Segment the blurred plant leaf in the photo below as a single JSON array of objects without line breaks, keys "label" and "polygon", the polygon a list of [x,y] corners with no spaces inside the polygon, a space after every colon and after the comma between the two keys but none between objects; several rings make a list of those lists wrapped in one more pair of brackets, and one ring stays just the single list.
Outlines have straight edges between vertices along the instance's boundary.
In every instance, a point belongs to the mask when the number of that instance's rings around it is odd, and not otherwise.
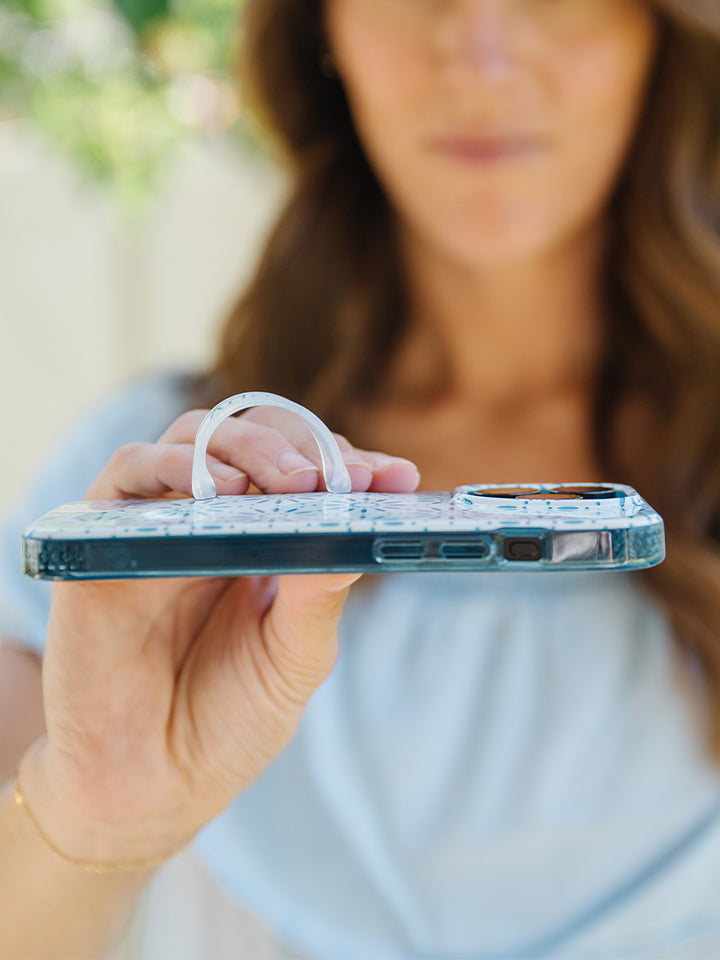
[{"label": "blurred plant leaf", "polygon": [[113,0],[115,7],[125,18],[138,36],[142,35],[146,29],[153,21],[162,19],[170,15],[170,6],[167,0]]}]

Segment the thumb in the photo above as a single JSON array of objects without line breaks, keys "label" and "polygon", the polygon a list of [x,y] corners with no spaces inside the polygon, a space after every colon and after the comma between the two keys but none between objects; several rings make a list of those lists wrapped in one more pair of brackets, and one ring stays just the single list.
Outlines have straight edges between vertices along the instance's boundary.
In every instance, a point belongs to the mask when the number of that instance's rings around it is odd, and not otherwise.
[{"label": "thumb", "polygon": [[336,574],[286,575],[278,578],[277,592],[265,620],[265,638],[271,658],[289,698],[304,704],[318,686],[331,672],[337,656],[337,627],[349,588],[362,574]]}]

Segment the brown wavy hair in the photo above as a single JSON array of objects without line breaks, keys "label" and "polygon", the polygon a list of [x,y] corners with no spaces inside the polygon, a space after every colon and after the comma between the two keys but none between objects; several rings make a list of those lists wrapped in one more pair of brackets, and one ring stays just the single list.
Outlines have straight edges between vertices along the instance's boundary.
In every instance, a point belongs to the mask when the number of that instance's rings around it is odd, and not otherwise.
[{"label": "brown wavy hair", "polygon": [[[596,453],[608,479],[631,484],[665,516],[668,552],[665,563],[640,575],[667,609],[683,663],[695,665],[707,695],[700,698],[711,754],[720,763],[720,9],[717,0],[654,0],[660,22],[660,44],[640,123],[610,210],[613,235],[606,260],[608,342],[595,399],[594,438]],[[344,432],[351,404],[374,397],[408,321],[403,276],[389,205],[358,142],[341,82],[323,66],[322,0],[246,0],[238,67],[243,93],[270,134],[289,173],[290,193],[263,250],[253,279],[229,314],[214,369],[201,382],[206,403],[241,390],[273,390],[309,405],[337,431]],[[623,421],[633,398],[641,403],[644,444],[621,442]]]}]

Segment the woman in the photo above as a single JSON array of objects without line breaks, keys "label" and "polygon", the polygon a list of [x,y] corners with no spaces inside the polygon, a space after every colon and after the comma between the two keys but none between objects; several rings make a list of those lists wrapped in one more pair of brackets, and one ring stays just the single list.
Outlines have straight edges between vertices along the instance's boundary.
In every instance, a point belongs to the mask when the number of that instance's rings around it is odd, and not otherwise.
[{"label": "woman", "polygon": [[[262,111],[290,162],[295,187],[248,290],[229,321],[214,372],[192,385],[209,402],[240,389],[271,389],[305,402],[342,433],[355,490],[449,489],[463,482],[629,481],[667,518],[669,557],[654,574],[392,576],[362,581],[340,613],[352,578],[340,576],[61,585],[53,593],[42,683],[48,735],[33,742],[41,724],[38,669],[20,651],[2,650],[4,680],[16,693],[3,701],[7,777],[19,762],[16,797],[8,790],[0,808],[0,929],[12,931],[5,955],[98,955],[108,947],[157,864],[194,838],[221,881],[271,924],[290,948],[323,957],[605,957],[716,956],[720,947],[720,780],[715,763],[720,756],[720,521],[719,150],[720,14],[697,0],[328,0],[257,0],[247,9],[246,64]],[[87,490],[87,498],[188,496],[193,436],[202,412],[177,415],[188,404],[184,385],[163,380],[121,397],[112,440],[160,440],[121,446]],[[316,490],[319,475],[293,425],[253,412],[218,429],[210,448],[220,493]],[[72,450],[88,449],[106,427],[106,416],[82,426],[29,513],[69,498]],[[31,603],[16,600],[5,603],[7,640],[34,646]]]}]

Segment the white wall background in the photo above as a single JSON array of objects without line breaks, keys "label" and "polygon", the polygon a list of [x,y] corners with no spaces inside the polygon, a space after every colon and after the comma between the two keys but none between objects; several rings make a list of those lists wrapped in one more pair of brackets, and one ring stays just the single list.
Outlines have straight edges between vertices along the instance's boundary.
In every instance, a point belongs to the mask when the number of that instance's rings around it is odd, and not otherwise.
[{"label": "white wall background", "polygon": [[[0,123],[0,403],[3,437],[0,465],[0,508],[18,494],[61,429],[112,386],[140,372],[156,368],[199,367],[211,357],[218,328],[250,272],[267,229],[283,196],[283,180],[270,166],[244,158],[227,146],[196,147],[183,156],[167,181],[159,204],[141,228],[124,228],[105,195],[82,181],[75,172],[21,124]],[[259,921],[230,900],[202,868],[190,851],[165,866],[154,880],[117,955],[135,960],[242,958],[276,960],[299,956],[286,950]]]},{"label": "white wall background", "polygon": [[21,123],[0,123],[0,408],[3,412],[3,450],[0,474],[0,504],[18,493],[61,428],[109,388],[138,372],[155,368],[196,367],[210,359],[217,331],[230,305],[249,275],[262,240],[284,192],[282,178],[269,165],[245,158],[228,145],[195,146],[179,159],[165,185],[158,206],[139,229],[123,225],[103,192],[88,186],[68,163],[59,158]]}]

